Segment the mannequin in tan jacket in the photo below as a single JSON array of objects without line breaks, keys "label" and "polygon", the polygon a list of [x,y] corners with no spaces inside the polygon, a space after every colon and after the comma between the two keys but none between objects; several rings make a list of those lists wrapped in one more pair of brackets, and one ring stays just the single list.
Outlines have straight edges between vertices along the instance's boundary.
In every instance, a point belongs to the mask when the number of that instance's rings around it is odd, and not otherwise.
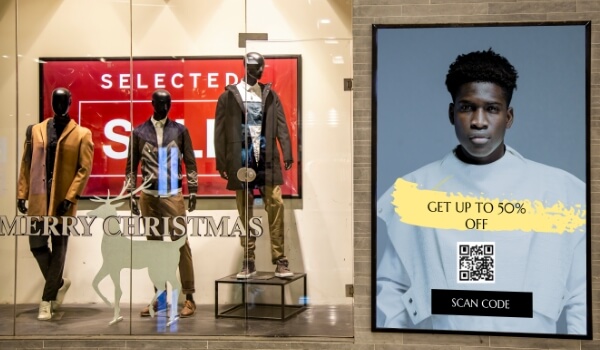
[{"label": "mannequin in tan jacket", "polygon": [[[32,216],[50,216],[55,217],[74,216],[77,210],[77,202],[88,180],[91,170],[93,158],[93,148],[92,135],[89,129],[80,126],[69,117],[68,111],[71,104],[71,93],[66,88],[56,88],[52,94],[52,105],[54,117],[28,127],[26,140],[18,180],[17,207],[19,212]],[[45,279],[45,283],[38,315],[39,320],[50,320],[53,311],[60,306],[71,281],[62,277],[66,255],[68,236],[61,235],[62,225],[55,225],[59,235],[44,231],[41,220],[36,227],[39,235],[29,235],[30,249],[36,260]],[[48,246],[49,237],[52,244],[52,250]]]}]

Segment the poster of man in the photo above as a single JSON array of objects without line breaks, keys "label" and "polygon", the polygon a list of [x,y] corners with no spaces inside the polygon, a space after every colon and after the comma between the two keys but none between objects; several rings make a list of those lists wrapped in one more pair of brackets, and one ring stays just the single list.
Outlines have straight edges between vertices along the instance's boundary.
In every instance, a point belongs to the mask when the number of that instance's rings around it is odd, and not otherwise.
[{"label": "poster of man", "polygon": [[375,26],[373,61],[373,143],[375,157],[373,164],[374,287],[373,330],[460,332],[585,338],[591,336],[589,272],[589,218],[588,158],[589,24],[585,23],[436,27]]}]

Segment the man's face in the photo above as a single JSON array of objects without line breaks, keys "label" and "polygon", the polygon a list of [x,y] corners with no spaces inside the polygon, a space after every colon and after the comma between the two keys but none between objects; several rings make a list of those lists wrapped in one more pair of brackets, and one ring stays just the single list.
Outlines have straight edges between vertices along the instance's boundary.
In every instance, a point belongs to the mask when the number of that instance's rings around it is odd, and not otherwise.
[{"label": "man's face", "polygon": [[501,158],[504,153],[504,137],[506,130],[511,127],[513,120],[513,110],[507,104],[505,95],[501,87],[495,84],[487,82],[470,82],[462,85],[456,97],[455,102],[450,104],[449,109],[450,122],[454,125],[457,137],[468,160],[474,164],[488,164]]}]

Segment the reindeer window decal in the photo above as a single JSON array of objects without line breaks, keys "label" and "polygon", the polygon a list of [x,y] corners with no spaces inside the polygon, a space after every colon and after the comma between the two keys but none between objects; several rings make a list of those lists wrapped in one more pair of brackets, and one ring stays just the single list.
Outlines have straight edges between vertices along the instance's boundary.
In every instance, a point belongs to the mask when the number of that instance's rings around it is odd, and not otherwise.
[{"label": "reindeer window decal", "polygon": [[[101,245],[102,265],[92,282],[93,288],[106,304],[114,308],[113,319],[108,323],[111,325],[124,320],[120,313],[120,301],[122,294],[120,279],[120,271],[127,268],[136,270],[147,268],[149,277],[157,291],[150,303],[152,305],[159,295],[165,292],[167,283],[171,285],[172,291],[171,306],[167,327],[178,321],[177,307],[179,292],[182,286],[177,276],[177,271],[180,254],[179,250],[186,240],[180,239],[175,241],[137,240],[130,239],[123,234],[116,234],[121,232],[118,221],[109,220],[108,227],[104,232]],[[129,194],[125,194],[127,187],[125,182],[119,195],[111,199],[109,191],[106,198],[95,197],[91,200],[102,204],[97,208],[89,212],[88,216],[99,218],[106,220],[111,217],[117,217],[117,210],[123,203],[114,203],[131,197],[145,188],[153,178],[149,176],[142,184]],[[99,284],[108,275],[114,284],[114,304],[110,302],[100,291]],[[154,309],[150,308],[151,317],[154,317]]]}]

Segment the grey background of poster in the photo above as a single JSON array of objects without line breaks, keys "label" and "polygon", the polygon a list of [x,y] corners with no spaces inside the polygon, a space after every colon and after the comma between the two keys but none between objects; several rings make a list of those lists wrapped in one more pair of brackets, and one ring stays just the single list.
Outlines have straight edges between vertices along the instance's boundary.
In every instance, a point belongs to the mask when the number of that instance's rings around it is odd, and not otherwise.
[{"label": "grey background of poster", "polygon": [[511,104],[514,108],[515,120],[505,139],[506,143],[529,159],[566,170],[586,182],[586,98],[585,25],[555,25],[546,26],[450,27],[424,28],[378,28],[377,33],[377,51],[376,92],[377,133],[375,141],[377,146],[377,199],[398,178],[442,157],[458,144],[448,117],[448,104],[452,101],[444,83],[448,67],[459,54],[491,48],[508,59],[517,69],[519,76]]},{"label": "grey background of poster", "polygon": [[[459,54],[491,48],[508,59],[517,69],[519,76],[511,104],[514,109],[514,123],[505,135],[505,142],[529,159],[566,170],[586,182],[586,126],[586,25],[573,25],[513,26],[415,27],[378,28],[376,37],[377,63],[373,96],[376,125],[376,135],[373,140],[376,145],[376,198],[380,197],[397,179],[427,164],[440,159],[458,144],[453,127],[448,120],[448,104],[453,101],[445,86],[445,77],[449,66]],[[385,233],[385,223],[377,219],[376,264],[380,261],[384,246],[390,244]],[[565,321],[563,316],[558,323],[559,333],[563,332]]]}]

